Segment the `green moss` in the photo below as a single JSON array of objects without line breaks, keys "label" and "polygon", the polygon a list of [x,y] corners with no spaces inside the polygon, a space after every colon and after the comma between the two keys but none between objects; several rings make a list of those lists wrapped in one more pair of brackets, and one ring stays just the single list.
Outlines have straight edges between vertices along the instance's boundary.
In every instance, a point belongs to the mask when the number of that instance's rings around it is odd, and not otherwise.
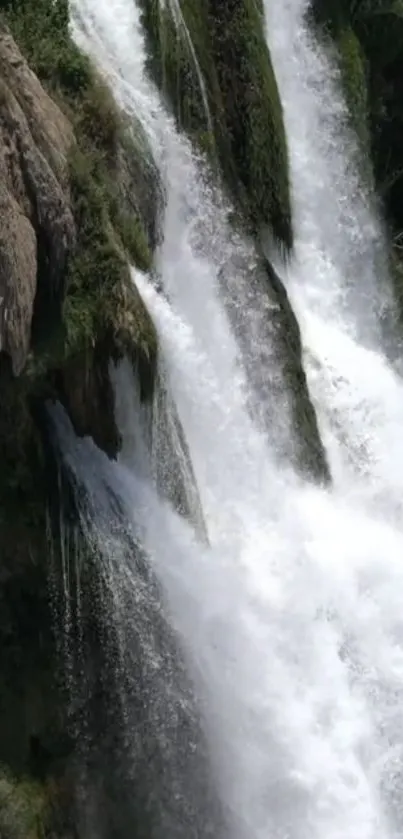
[{"label": "green moss", "polygon": [[150,68],[157,82],[170,97],[178,121],[221,168],[227,187],[254,234],[264,226],[270,227],[276,239],[288,250],[292,245],[292,232],[289,187],[287,146],[277,85],[265,39],[261,7],[253,0],[228,0],[219,4],[210,0],[185,0],[180,4],[161,4],[156,0],[143,3],[143,17],[150,44]]},{"label": "green moss", "polygon": [[[110,91],[72,41],[68,28],[68,0],[0,0],[0,9],[31,66],[73,125],[76,141],[69,154],[68,169],[72,209],[76,225],[76,246],[68,262],[64,296],[58,307],[59,318],[43,319],[23,373],[15,379],[9,358],[0,352],[1,434],[0,491],[0,759],[15,775],[0,771],[0,836],[4,839],[38,839],[59,835],[58,823],[62,824],[72,803],[55,802],[56,812],[48,813],[49,798],[47,785],[62,777],[74,749],[66,730],[66,698],[58,667],[54,620],[49,597],[49,513],[57,537],[60,491],[54,453],[49,451],[49,429],[45,401],[58,399],[64,404],[78,434],[91,434],[98,445],[113,458],[121,441],[115,424],[113,394],[109,376],[109,362],[125,354],[131,358],[139,377],[141,398],[152,400],[158,343],[153,324],[130,277],[127,256],[142,270],[150,270],[155,236],[156,177],[146,139],[139,126],[127,124],[118,111]],[[55,537],[52,554],[62,568],[62,547]],[[65,592],[52,592],[56,602],[65,604]],[[39,754],[33,755],[32,741],[39,743]],[[27,779],[46,780],[46,787]],[[63,824],[60,835],[71,835]]]},{"label": "green moss", "polygon": [[95,155],[82,152],[76,147],[72,152],[70,160],[70,173],[72,200],[79,238],[77,250],[70,266],[68,288],[65,302],[63,319],[66,329],[66,348],[69,353],[94,344],[97,337],[105,332],[114,316],[111,306],[115,287],[121,283],[123,273],[126,269],[124,256],[117,249],[109,223],[107,190],[102,175],[102,163]]},{"label": "green moss", "polygon": [[86,91],[91,83],[92,71],[89,59],[76,47],[69,33],[69,13],[68,0],[16,0],[2,0],[0,7],[15,38],[31,67],[45,85],[53,91],[57,89],[65,96],[77,96],[82,91]]},{"label": "green moss", "polygon": [[[103,160],[93,153],[83,153],[77,148],[72,151],[70,166],[73,207],[78,229],[79,240],[76,254],[70,266],[68,288],[64,308],[64,321],[66,332],[66,349],[69,354],[75,354],[81,349],[93,347],[97,338],[109,336],[112,347],[119,345],[121,336],[126,335],[122,342],[143,348],[148,346],[149,356],[156,354],[156,337],[149,318],[140,300],[135,299],[123,247],[119,247],[119,235],[122,244],[132,256],[136,255],[137,263],[144,270],[150,268],[151,257],[141,221],[133,216],[125,216],[113,207],[113,198],[109,191],[109,182],[103,170]],[[128,325],[130,314],[132,329],[131,335]]]},{"label": "green moss", "polygon": [[[113,349],[126,319],[124,308],[130,298],[129,289],[131,285],[127,262],[127,256],[143,271],[151,269],[152,255],[144,221],[137,209],[122,209],[119,193],[117,164],[119,147],[127,140],[123,123],[119,119],[114,102],[107,89],[97,79],[94,86],[84,97],[74,123],[79,143],[71,152],[69,163],[72,203],[78,233],[77,249],[69,268],[63,315],[66,339],[65,349],[68,354],[93,347],[96,342],[108,338]],[[141,304],[136,325],[140,328],[130,336],[133,344],[144,345],[144,331],[153,344],[150,353],[154,353],[156,341],[148,315]]]},{"label": "green moss", "polygon": [[350,27],[341,29],[337,37],[337,43],[340,59],[342,81],[347,103],[354,128],[360,141],[362,149],[365,154],[370,153],[370,144],[368,120],[368,100],[367,77],[364,55],[358,38]]},{"label": "green moss", "polygon": [[111,355],[122,343],[119,339],[122,332],[126,335],[125,344],[129,343],[124,305],[139,306],[138,317],[130,320],[139,331],[131,336],[133,343],[143,348],[150,341],[149,358],[155,353],[156,340],[148,316],[139,300],[134,301],[130,291],[131,282],[126,262],[126,253],[141,270],[150,270],[152,260],[148,231],[149,219],[142,216],[143,206],[123,206],[119,192],[119,164],[129,144],[131,157],[141,158],[137,168],[144,166],[142,159],[148,152],[144,136],[137,143],[121,116],[111,93],[87,59],[74,44],[70,35],[67,0],[12,0],[2,4],[7,22],[30,64],[72,122],[78,143],[71,151],[69,165],[72,207],[77,229],[77,248],[68,268],[62,323],[50,337],[48,329],[42,334],[39,349],[43,364],[52,370],[82,352],[84,369],[90,352],[98,343],[109,342]]},{"label": "green moss", "polygon": [[44,839],[47,819],[47,802],[44,787],[27,779],[16,779],[4,769],[0,769],[0,834],[3,839]]},{"label": "green moss", "polygon": [[94,148],[99,149],[113,160],[120,137],[123,132],[122,121],[117,106],[110,90],[95,71],[91,68],[88,84],[82,89],[77,108],[72,110],[72,118],[76,133],[79,139],[84,140]]},{"label": "green moss", "polygon": [[[99,76],[89,60],[73,42],[69,30],[68,1],[64,0],[12,0],[2,4],[6,21],[32,68],[72,122],[77,139],[77,145],[82,158],[87,157],[87,163],[81,165],[81,172],[85,181],[81,192],[88,194],[88,179],[96,172],[94,191],[103,183],[102,194],[99,188],[99,196],[105,206],[104,221],[114,222],[118,236],[140,269],[150,268],[151,256],[144,220],[137,213],[130,219],[130,213],[120,214],[114,211],[117,171],[117,159],[119,148],[128,147],[130,133],[108,87]],[[131,142],[131,153],[136,153],[140,157],[150,155],[143,133],[138,144]],[[77,179],[80,175],[79,167],[73,164],[71,169],[74,178],[73,189],[77,191]],[[104,269],[104,254],[101,254],[100,269]],[[100,215],[97,211],[97,224]],[[96,166],[92,163],[96,157]]]},{"label": "green moss", "polygon": [[128,127],[120,132],[119,139],[120,159],[124,162],[118,177],[105,177],[104,182],[108,188],[107,198],[111,222],[133,264],[143,271],[148,273],[152,266],[152,247],[155,242],[155,231],[157,208],[157,197],[153,194],[158,177],[141,125],[136,125],[134,130]]},{"label": "green moss", "polygon": [[119,233],[125,249],[134,262],[141,270],[146,271],[150,270],[152,262],[150,250],[144,228],[140,218],[124,212],[117,211],[113,217],[114,224]]},{"label": "green moss", "polygon": [[231,156],[235,162],[236,173],[244,190],[242,203],[246,208],[255,230],[266,224],[270,225],[276,238],[287,248],[292,247],[292,231],[289,199],[288,158],[281,104],[269,53],[266,45],[262,17],[254,0],[246,0],[218,5],[209,0],[209,17],[212,27],[213,54],[226,117],[224,129],[228,134],[231,144]]}]

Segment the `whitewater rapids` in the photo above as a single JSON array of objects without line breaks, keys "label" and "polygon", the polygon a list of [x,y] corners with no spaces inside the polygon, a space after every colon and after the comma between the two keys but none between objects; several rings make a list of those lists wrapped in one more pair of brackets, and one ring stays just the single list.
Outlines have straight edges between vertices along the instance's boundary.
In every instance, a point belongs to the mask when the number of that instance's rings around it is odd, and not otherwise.
[{"label": "whitewater rapids", "polygon": [[[233,247],[223,210],[201,182],[199,165],[145,74],[145,47],[135,0],[73,0],[74,36],[96,59],[125,109],[141,117],[168,193],[163,238],[157,261],[166,297],[156,292],[149,277],[133,275],[156,325],[170,388],[185,431],[211,545],[201,546],[188,526],[162,501],[135,462],[110,465],[110,482],[119,486],[130,523],[139,534],[163,588],[168,619],[179,636],[201,706],[215,784],[226,811],[231,839],[400,839],[403,832],[403,522],[402,518],[403,448],[400,426],[403,407],[402,382],[383,354],[378,314],[386,304],[387,275],[381,228],[370,194],[361,193],[335,69],[305,28],[303,0],[266,0],[267,32],[284,108],[290,154],[297,253],[285,279],[301,326],[309,381],[335,481],[330,491],[306,484],[289,470],[276,466],[276,433],[263,436],[247,409],[248,385],[242,357],[220,296],[218,247],[226,253]],[[82,483],[89,479],[70,439],[65,451]],[[247,304],[243,317],[255,326],[255,309]],[[284,432],[292,445],[284,400]],[[116,374],[116,389],[125,388],[128,381]]]}]

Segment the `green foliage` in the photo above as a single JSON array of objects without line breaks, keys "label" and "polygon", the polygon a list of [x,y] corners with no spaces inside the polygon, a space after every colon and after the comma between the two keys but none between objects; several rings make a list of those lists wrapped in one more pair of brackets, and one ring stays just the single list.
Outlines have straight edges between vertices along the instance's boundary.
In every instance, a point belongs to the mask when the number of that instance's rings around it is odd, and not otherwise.
[{"label": "green foliage", "polygon": [[235,162],[236,173],[244,189],[242,202],[246,208],[255,230],[268,223],[276,237],[287,249],[292,247],[292,230],[289,198],[288,159],[281,105],[274,73],[265,40],[262,17],[254,0],[246,0],[217,4],[209,0],[209,18],[212,35],[212,51],[223,102],[225,118],[225,130],[230,138],[231,157]]},{"label": "green foliage", "polygon": [[[220,94],[216,80],[210,76],[212,70],[209,49],[209,35],[204,0],[198,6],[191,0],[184,0],[179,7],[172,3],[163,4],[156,0],[142,0],[144,27],[149,38],[150,54],[149,63],[150,69],[157,83],[171,99],[180,126],[184,128],[197,140],[199,132],[203,132],[205,145],[214,147],[214,138],[211,133],[209,111],[212,88],[216,97]],[[210,64],[208,80],[201,85],[197,67],[203,68]],[[173,10],[179,8],[181,12],[178,18],[179,12],[175,14]],[[204,87],[208,83],[209,91]]]},{"label": "green foliage", "polygon": [[[78,433],[89,434],[112,457],[120,444],[115,425],[113,395],[108,375],[109,362],[127,352],[138,369],[142,398],[151,398],[156,361],[157,343],[153,324],[131,281],[127,260],[128,252],[138,267],[146,271],[151,265],[149,218],[143,219],[144,199],[125,203],[119,178],[129,144],[132,168],[138,157],[138,172],[143,168],[144,138],[137,144],[130,138],[109,90],[73,42],[68,31],[68,0],[0,0],[0,10],[31,66],[72,123],[76,140],[68,155],[71,202],[76,225],[76,248],[69,261],[61,319],[55,324],[41,323],[41,342],[36,342],[22,375],[14,379],[8,357],[0,352],[0,432],[1,448],[0,485],[0,760],[17,773],[29,772],[35,777],[48,779],[63,774],[66,757],[72,752],[70,743],[60,752],[65,736],[65,719],[62,692],[55,678],[56,650],[48,587],[49,558],[48,513],[59,494],[55,464],[48,454],[48,430],[44,402],[56,398],[63,402]],[[40,786],[0,772],[0,839],[43,839],[53,833],[47,824],[47,797]],[[40,756],[32,756],[32,734],[45,746]],[[60,559],[61,545],[55,543],[53,552]],[[150,181],[140,182],[145,193]]]},{"label": "green foliage", "polygon": [[4,11],[8,23],[18,44],[24,53],[31,67],[43,82],[53,89],[59,87],[64,94],[75,96],[86,90],[91,82],[91,66],[89,61],[74,44],[69,33],[69,17],[68,0],[10,0],[10,2],[2,2],[0,6]]},{"label": "green foliage", "polygon": [[116,205],[112,214],[112,219],[115,229],[119,231],[121,240],[125,249],[132,259],[135,265],[145,272],[149,270],[151,266],[151,256],[149,247],[143,225],[139,217],[131,214],[120,211]]},{"label": "green foliage", "polygon": [[[56,396],[70,405],[73,421],[87,433],[99,431],[98,438],[108,452],[117,448],[113,417],[113,401],[107,393],[103,403],[102,421],[96,422],[91,403],[100,404],[99,392],[107,390],[107,365],[110,357],[129,350],[145,357],[147,385],[152,378],[147,367],[155,362],[156,336],[142,302],[132,289],[125,253],[125,247],[141,269],[150,268],[151,256],[141,216],[121,211],[116,191],[118,153],[125,136],[125,129],[109,90],[73,42],[69,33],[67,0],[3,0],[0,8],[18,43],[31,65],[73,124],[77,142],[71,150],[69,165],[72,204],[77,230],[77,247],[70,261],[61,321],[42,331],[41,342],[35,349],[22,376],[15,381],[0,355],[0,384],[2,395],[2,410],[0,414],[0,437],[2,444],[0,483],[0,541],[3,567],[15,559],[21,569],[28,563],[41,564],[46,553],[46,513],[47,481],[41,441],[32,414],[32,405]],[[85,389],[88,381],[92,390]]]},{"label": "green foliage", "polygon": [[[108,226],[108,207],[105,182],[102,177],[103,161],[95,154],[83,153],[77,148],[72,151],[70,162],[70,173],[72,200],[79,238],[77,250],[70,266],[67,296],[64,305],[64,319],[67,335],[67,349],[69,353],[93,344],[98,336],[104,333],[104,328],[109,319],[108,299],[115,285],[121,283],[123,273],[126,269],[124,257],[120,255],[112,239],[112,232]],[[108,306],[105,312],[104,303]]]},{"label": "green foliage", "polygon": [[95,72],[91,69],[90,80],[80,99],[79,107],[73,115],[77,135],[83,138],[94,147],[112,155],[116,150],[118,143],[123,132],[120,115],[113,97],[107,85],[98,78]]},{"label": "green foliage", "polygon": [[287,149],[281,105],[276,82],[264,34],[264,24],[260,5],[254,0],[226,0],[220,4],[212,0],[184,0],[179,4],[172,2],[163,5],[156,0],[143,0],[143,17],[150,44],[150,68],[157,82],[170,98],[179,122],[219,164],[227,187],[253,233],[265,226],[270,227],[277,241],[287,250],[292,247],[292,236]]},{"label": "green foliage", "polygon": [[352,124],[358,137],[363,156],[367,158],[371,153],[371,145],[368,119],[369,115],[367,82],[365,57],[358,39],[351,27],[344,27],[337,33],[337,46],[339,51],[341,76]]},{"label": "green foliage", "polygon": [[[124,327],[126,317],[125,308],[128,302],[125,290],[130,283],[127,264],[123,249],[119,244],[118,235],[129,253],[136,258],[140,268],[147,270],[150,266],[150,255],[142,224],[133,216],[125,216],[118,211],[109,178],[105,175],[103,158],[95,151],[84,153],[75,147],[70,158],[70,171],[72,198],[79,239],[76,254],[71,263],[69,272],[68,289],[64,306],[64,322],[66,329],[66,342],[68,355],[81,349],[93,347],[96,340],[103,336],[112,336],[116,339],[118,330]],[[144,331],[151,340],[152,334],[146,313],[142,311],[147,327],[141,330],[141,317],[139,324],[139,333],[132,336],[134,342],[144,340]],[[152,340],[153,351],[156,345]]]},{"label": "green foliage", "polygon": [[[32,67],[73,123],[78,145],[71,150],[70,164],[71,195],[78,236],[77,249],[69,267],[66,297],[63,312],[63,335],[58,335],[51,348],[44,349],[52,356],[53,364],[67,355],[93,347],[98,341],[115,336],[122,313],[122,285],[129,283],[125,249],[141,270],[148,270],[151,265],[151,255],[143,221],[138,213],[122,212],[116,187],[118,150],[127,142],[125,127],[109,88],[99,77],[88,59],[75,45],[69,33],[68,0],[12,0],[2,4],[9,26]],[[144,154],[140,146],[136,153]]]}]

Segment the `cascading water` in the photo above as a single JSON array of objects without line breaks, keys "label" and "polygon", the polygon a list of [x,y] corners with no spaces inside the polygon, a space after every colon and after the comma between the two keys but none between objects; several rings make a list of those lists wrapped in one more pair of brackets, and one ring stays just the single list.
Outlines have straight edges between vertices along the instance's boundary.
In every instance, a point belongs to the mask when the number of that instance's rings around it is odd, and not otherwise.
[{"label": "cascading water", "polygon": [[[392,308],[386,251],[380,223],[374,212],[374,199],[361,182],[355,166],[359,153],[357,142],[349,127],[347,110],[340,94],[340,82],[335,61],[325,55],[309,32],[304,15],[309,4],[304,0],[292,0],[279,4],[266,1],[267,30],[270,49],[275,64],[289,141],[296,239],[294,260],[288,273],[286,284],[303,333],[308,376],[326,442],[334,479],[344,492],[363,495],[382,504],[385,513],[400,516],[403,484],[400,466],[403,450],[399,429],[403,395],[401,379],[388,364],[381,348],[381,324]],[[395,354],[399,341],[394,334]]]},{"label": "cascading water", "polygon": [[356,167],[359,156],[358,143],[350,127],[347,109],[341,95],[341,84],[335,56],[325,54],[313,37],[308,27],[306,15],[310,4],[308,0],[287,0],[282,4],[265,1],[268,41],[276,72],[284,114],[289,145],[296,244],[295,283],[303,287],[305,298],[313,315],[331,320],[338,317],[347,333],[370,345],[379,341],[379,314],[386,302],[386,289],[381,293],[377,278],[387,273],[386,255],[379,222],[374,212],[374,200],[369,187],[365,187]]},{"label": "cascading water", "polygon": [[[186,522],[158,497],[147,468],[147,451],[139,439],[131,463],[110,464],[58,426],[63,448],[77,480],[91,489],[95,516],[106,483],[119,499],[125,525],[118,535],[123,542],[135,532],[162,587],[165,615],[180,642],[195,692],[209,749],[212,782],[222,803],[231,839],[399,839],[403,824],[403,646],[403,623],[400,592],[403,581],[403,533],[399,514],[403,472],[397,428],[401,401],[401,382],[382,356],[376,312],[380,308],[376,276],[384,270],[381,237],[368,200],[361,197],[338,118],[344,113],[330,65],[311,39],[303,22],[304,0],[266,2],[270,45],[283,99],[291,157],[296,226],[296,258],[286,278],[304,336],[310,381],[332,462],[336,486],[328,491],[305,484],[288,469],[279,467],[275,448],[292,444],[290,425],[264,436],[248,410],[248,387],[242,364],[249,347],[238,348],[221,298],[215,250],[219,241],[225,260],[234,257],[223,211],[208,193],[188,145],[179,137],[144,75],[144,50],[133,0],[78,0],[74,6],[76,33],[110,77],[123,104],[142,118],[167,186],[167,205],[159,263],[164,295],[159,294],[146,276],[133,275],[159,331],[168,383],[184,428],[199,490],[210,545],[201,545]],[[112,585],[138,586],[127,549],[113,565]],[[249,300],[244,315],[254,332],[256,300]],[[197,834],[205,814],[200,813],[187,832]],[[267,356],[271,377],[277,377],[276,359]],[[279,407],[279,416],[287,416],[286,400]],[[173,821],[166,835],[179,835]],[[248,243],[239,244],[248,255]]]}]

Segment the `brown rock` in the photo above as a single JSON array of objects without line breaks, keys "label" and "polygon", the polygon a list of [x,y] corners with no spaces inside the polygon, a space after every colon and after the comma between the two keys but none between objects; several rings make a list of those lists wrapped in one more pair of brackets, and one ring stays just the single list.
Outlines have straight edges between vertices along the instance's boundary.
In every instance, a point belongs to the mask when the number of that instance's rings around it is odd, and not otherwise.
[{"label": "brown rock", "polygon": [[0,351],[4,351],[11,357],[14,373],[18,374],[24,365],[27,354],[29,350],[31,321],[36,289],[36,236],[32,226],[11,194],[5,188],[4,184],[0,179]]},{"label": "brown rock", "polygon": [[133,214],[142,221],[147,237],[149,248],[154,249],[158,242],[160,223],[164,211],[165,196],[159,173],[140,122],[135,120],[132,115],[132,127],[126,131],[122,141],[118,144],[116,161],[117,171],[116,185],[119,193],[119,203],[121,210],[129,215]]},{"label": "brown rock", "polygon": [[38,291],[41,304],[46,306],[46,300],[61,298],[67,261],[75,240],[75,230],[68,188],[67,151],[74,138],[71,126],[56,104],[52,101],[26,63],[8,32],[0,28],[0,349],[10,356],[14,373],[19,374],[23,368],[30,345],[33,313]]},{"label": "brown rock", "polygon": [[0,77],[8,88],[12,91],[24,113],[35,144],[45,157],[59,179],[66,182],[66,156],[74,138],[72,126],[60,109],[46,92],[24,58],[7,28],[0,24]]}]

